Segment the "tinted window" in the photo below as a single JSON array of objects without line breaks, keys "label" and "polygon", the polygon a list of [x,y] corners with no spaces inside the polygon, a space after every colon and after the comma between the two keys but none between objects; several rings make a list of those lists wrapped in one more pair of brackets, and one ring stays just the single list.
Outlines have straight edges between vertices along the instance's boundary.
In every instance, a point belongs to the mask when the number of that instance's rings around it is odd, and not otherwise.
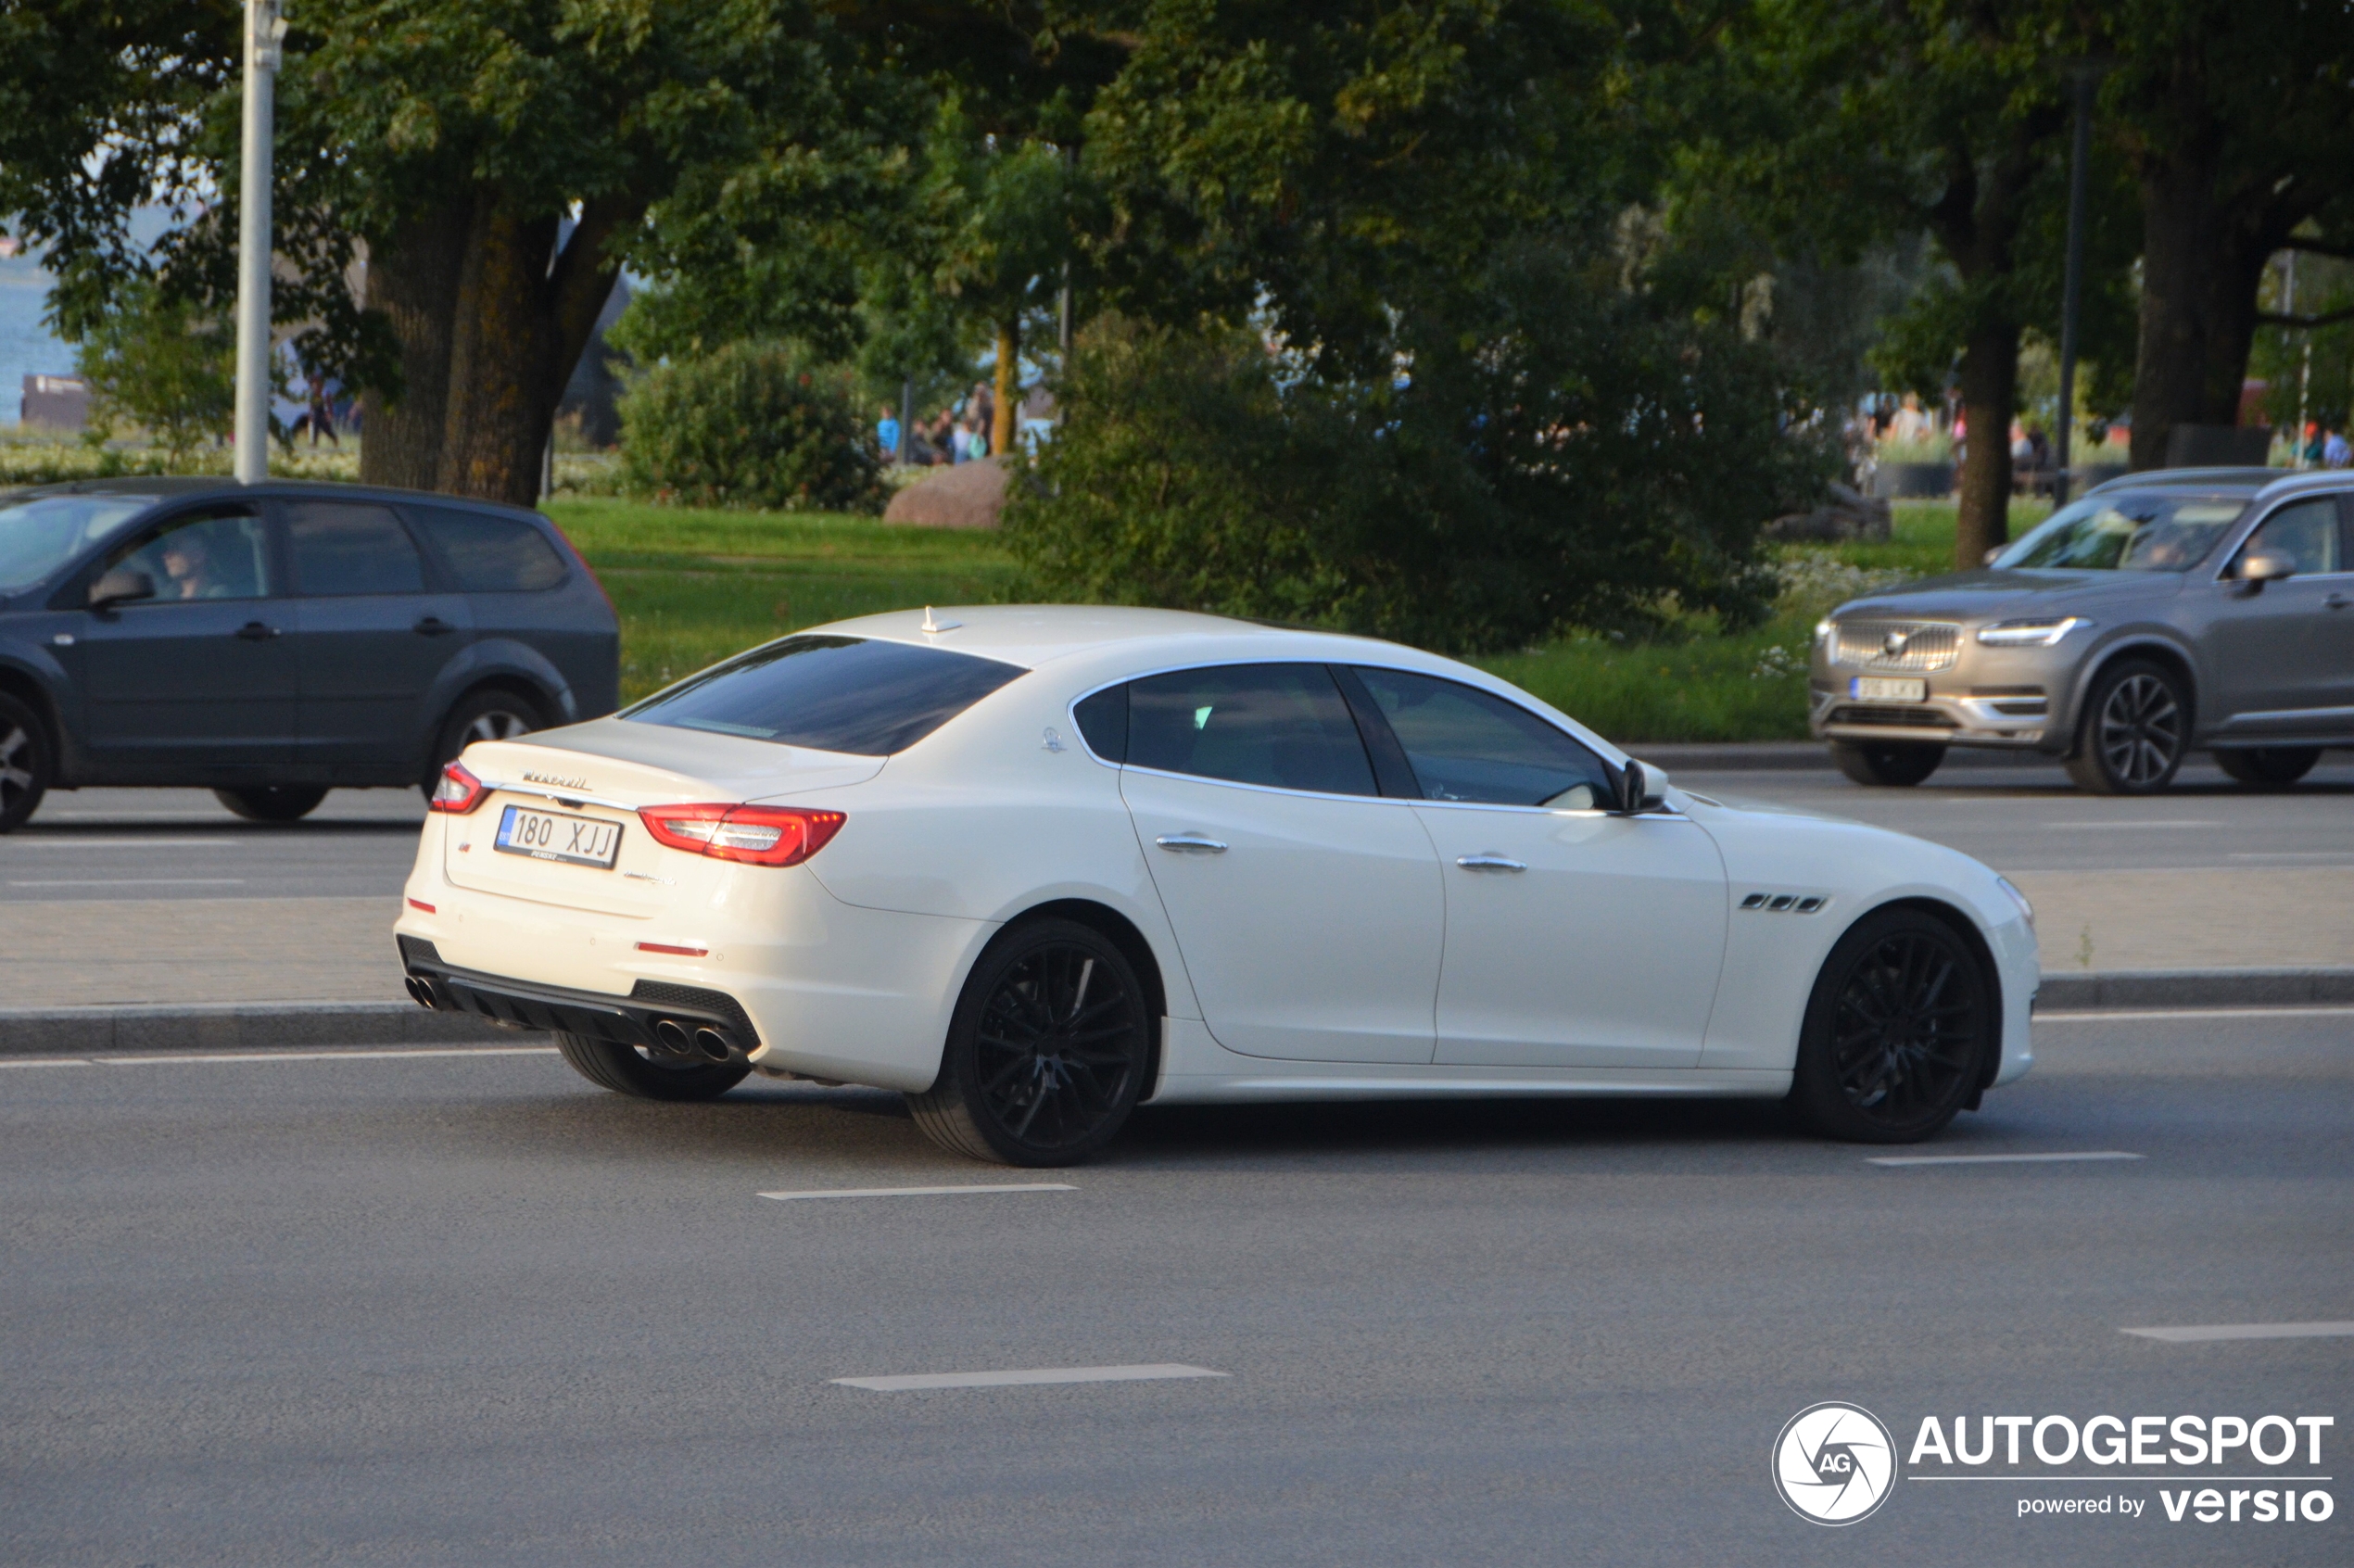
[{"label": "tinted window", "polygon": [[415,515],[455,574],[460,588],[469,592],[536,591],[556,587],[565,577],[565,565],[553,546],[535,526],[519,519],[450,510],[417,509]]},{"label": "tinted window", "polygon": [[1258,785],[1335,794],[1374,795],[1375,779],[1353,719],[1328,670],[1321,664],[1287,664],[1214,667],[1152,677],[1130,683],[1126,762],[1133,765]]},{"label": "tinted window", "polygon": [[418,551],[396,515],[386,507],[346,502],[304,500],[290,503],[285,507],[298,591],[312,597],[415,593],[424,591],[424,573]]},{"label": "tinted window", "polygon": [[1614,795],[1607,768],[1594,752],[1537,715],[1488,693],[1452,681],[1392,670],[1361,667],[1356,671],[1400,742],[1425,798],[1433,800],[1585,809],[1607,806]]},{"label": "tinted window", "polygon": [[133,517],[154,504],[155,497],[106,494],[33,497],[0,505],[0,595],[39,583],[88,546],[107,537]]},{"label": "tinted window", "polygon": [[265,598],[269,592],[269,564],[264,528],[259,519],[246,512],[216,513],[177,519],[108,564],[146,574],[155,585],[156,601]]},{"label": "tinted window", "polygon": [[1076,705],[1073,713],[1086,744],[1100,759],[1116,765],[1126,760],[1129,703],[1127,687],[1120,686],[1093,694]]},{"label": "tinted window", "polygon": [[2184,571],[2207,555],[2245,512],[2246,502],[2232,499],[2164,492],[2093,496],[2061,510],[1999,557],[1993,564],[2002,568],[2031,569]]},{"label": "tinted window", "polygon": [[941,650],[846,637],[786,638],[715,666],[626,711],[624,718],[852,754],[886,756],[912,746],[981,699],[1024,673],[1016,665]]},{"label": "tinted window", "polygon": [[2274,512],[2257,529],[2240,553],[2240,561],[2258,553],[2284,555],[2294,563],[2297,575],[2328,574],[2343,570],[2335,498],[2325,497],[2292,503]]}]

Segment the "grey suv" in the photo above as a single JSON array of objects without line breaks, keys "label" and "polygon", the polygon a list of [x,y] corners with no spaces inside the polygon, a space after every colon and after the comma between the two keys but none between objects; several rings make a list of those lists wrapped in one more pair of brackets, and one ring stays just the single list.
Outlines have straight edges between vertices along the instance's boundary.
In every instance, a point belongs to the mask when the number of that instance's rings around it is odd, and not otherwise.
[{"label": "grey suv", "polygon": [[348,487],[145,478],[86,483],[0,494],[0,833],[22,824],[52,786],[160,785],[212,787],[228,808],[256,821],[294,821],[315,807],[330,787],[426,784],[466,742],[603,714],[617,704],[618,626],[602,588],[559,531],[537,513],[439,496]]},{"label": "grey suv", "polygon": [[2354,474],[2260,470],[2172,470],[2133,474],[2098,487],[1994,556],[1986,569],[1911,583],[1843,604],[1816,627],[1810,665],[1810,726],[1848,777],[1867,784],[1912,785],[1930,776],[1951,745],[2031,750],[2061,758],[2082,788],[2114,794],[2163,790],[2191,750],[2210,749],[2225,773],[2247,786],[2285,787],[2310,770],[2324,748],[2354,746]]}]

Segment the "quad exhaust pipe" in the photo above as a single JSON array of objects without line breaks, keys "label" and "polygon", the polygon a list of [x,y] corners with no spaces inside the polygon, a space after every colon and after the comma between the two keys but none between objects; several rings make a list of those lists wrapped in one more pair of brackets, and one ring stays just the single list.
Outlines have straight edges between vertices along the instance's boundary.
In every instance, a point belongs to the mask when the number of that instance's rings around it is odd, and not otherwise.
[{"label": "quad exhaust pipe", "polygon": [[406,989],[412,999],[429,1010],[441,1010],[443,1005],[432,982],[414,974],[404,975]]},{"label": "quad exhaust pipe", "polygon": [[664,1018],[654,1020],[652,1031],[660,1048],[674,1056],[696,1057],[716,1064],[724,1064],[738,1058],[740,1053],[729,1037],[719,1029],[707,1025],[695,1026],[679,1019]]}]

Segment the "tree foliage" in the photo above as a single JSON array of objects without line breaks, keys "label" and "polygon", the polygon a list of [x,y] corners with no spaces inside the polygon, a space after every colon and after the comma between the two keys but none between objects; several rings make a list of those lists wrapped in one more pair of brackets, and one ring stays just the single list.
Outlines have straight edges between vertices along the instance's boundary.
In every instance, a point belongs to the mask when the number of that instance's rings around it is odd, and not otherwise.
[{"label": "tree foliage", "polygon": [[185,300],[165,293],[151,281],[139,280],[118,291],[113,306],[84,323],[76,368],[92,391],[92,430],[102,435],[120,422],[143,428],[162,446],[174,467],[183,465],[199,447],[229,436],[234,413],[234,344],[226,322],[201,314]]}]

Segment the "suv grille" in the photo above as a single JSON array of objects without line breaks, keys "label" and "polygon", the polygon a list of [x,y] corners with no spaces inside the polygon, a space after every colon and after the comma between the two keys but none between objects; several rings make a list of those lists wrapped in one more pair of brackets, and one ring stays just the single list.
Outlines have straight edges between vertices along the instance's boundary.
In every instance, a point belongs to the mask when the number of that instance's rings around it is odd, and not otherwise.
[{"label": "suv grille", "polygon": [[1949,668],[1956,659],[1959,644],[1959,626],[1949,623],[1881,620],[1862,620],[1836,623],[1834,634],[1834,663],[1846,666],[1877,670],[1932,671]]}]

